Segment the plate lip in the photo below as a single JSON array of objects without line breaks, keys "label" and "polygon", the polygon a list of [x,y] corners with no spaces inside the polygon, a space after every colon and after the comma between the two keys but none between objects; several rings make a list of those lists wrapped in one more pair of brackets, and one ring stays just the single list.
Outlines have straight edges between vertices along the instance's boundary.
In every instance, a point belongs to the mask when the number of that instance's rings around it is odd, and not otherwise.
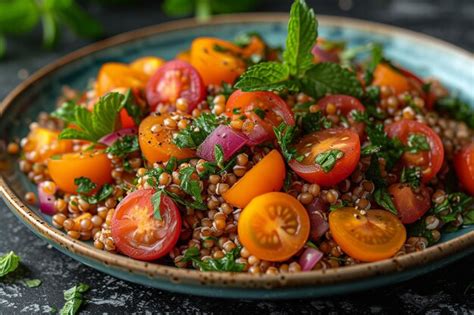
[{"label": "plate lip", "polygon": [[[270,288],[298,286],[307,286],[313,284],[327,285],[376,276],[382,274],[391,274],[408,269],[413,269],[442,259],[453,253],[474,246],[474,230],[453,239],[433,246],[421,251],[381,261],[329,269],[282,275],[254,275],[246,273],[214,272],[203,272],[135,260],[128,257],[99,250],[88,244],[71,238],[61,231],[50,225],[24,203],[20,199],[11,187],[7,186],[7,180],[0,174],[0,194],[16,215],[23,218],[23,223],[27,224],[43,237],[68,250],[99,263],[123,270],[129,273],[155,278],[159,281],[183,281],[182,284],[190,283],[194,284],[199,283],[219,287],[234,287],[251,286],[255,288]],[[0,104],[0,118],[6,110],[20,96],[34,84],[66,65],[101,50],[144,39],[158,34],[198,27],[226,24],[257,23],[279,23],[288,21],[288,13],[246,13],[216,16],[210,21],[202,24],[192,19],[177,20],[147,27],[113,36],[76,50],[41,68],[11,91]],[[474,61],[474,54],[445,41],[423,34],[390,25],[345,17],[318,15],[319,25],[352,28],[386,36],[394,35],[417,40],[465,57]]]}]

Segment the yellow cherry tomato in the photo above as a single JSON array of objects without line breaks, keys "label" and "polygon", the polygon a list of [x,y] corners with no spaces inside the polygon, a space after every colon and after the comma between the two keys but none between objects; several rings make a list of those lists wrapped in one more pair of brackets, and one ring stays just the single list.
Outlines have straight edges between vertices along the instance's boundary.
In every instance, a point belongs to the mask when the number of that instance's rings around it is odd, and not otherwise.
[{"label": "yellow cherry tomato", "polygon": [[130,67],[131,69],[139,71],[150,77],[155,74],[155,73],[159,67],[165,63],[165,60],[161,58],[150,56],[146,56],[148,57],[142,57],[137,59],[131,63],[130,62]]}]

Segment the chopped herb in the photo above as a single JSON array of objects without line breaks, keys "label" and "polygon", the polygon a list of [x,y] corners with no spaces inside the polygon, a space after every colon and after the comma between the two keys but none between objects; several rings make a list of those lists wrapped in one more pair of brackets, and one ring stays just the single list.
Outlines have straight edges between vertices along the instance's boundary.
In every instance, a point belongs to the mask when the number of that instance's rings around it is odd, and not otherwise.
[{"label": "chopped herb", "polygon": [[295,136],[296,128],[293,126],[288,125],[282,122],[278,127],[274,127],[274,132],[282,153],[287,161],[294,159],[301,162],[304,158],[304,156],[298,154],[295,148],[292,148],[291,145]]},{"label": "chopped herb", "polygon": [[362,148],[361,153],[361,155],[365,156],[372,155],[372,154],[380,152],[382,148],[380,145],[376,145],[370,144]]},{"label": "chopped herb", "polygon": [[176,170],[177,164],[178,166],[178,161],[176,157],[172,156],[168,161],[166,164],[165,169],[166,172],[171,173],[172,173],[175,168]]},{"label": "chopped herb", "polygon": [[105,150],[106,153],[109,153],[117,157],[123,157],[127,155],[128,154],[139,151],[140,147],[139,148],[138,137],[135,135],[126,135],[121,138],[117,139],[114,143]]},{"label": "chopped herb", "polygon": [[63,307],[60,311],[60,315],[73,315],[77,313],[83,301],[83,294],[89,290],[89,286],[85,284],[81,283],[77,285],[64,292],[64,298],[66,302]]},{"label": "chopped herb", "polygon": [[224,167],[224,154],[222,146],[218,144],[217,143],[214,147],[214,156],[217,166],[221,169],[225,168]]},{"label": "chopped herb", "polygon": [[398,212],[396,208],[390,195],[385,187],[381,187],[383,188],[377,188],[374,192],[374,198],[378,205],[389,211],[395,215],[398,215]]},{"label": "chopped herb", "polygon": [[26,279],[28,280],[24,280],[24,284],[29,288],[35,288],[40,286],[42,282],[40,279]]},{"label": "chopped herb", "polygon": [[470,128],[474,128],[474,112],[467,102],[465,102],[459,98],[451,96],[446,96],[448,97],[443,97],[437,100],[435,104],[435,109],[446,113],[450,116],[457,120],[464,121]]},{"label": "chopped herb", "polygon": [[419,134],[410,134],[408,138],[406,151],[410,153],[417,153],[421,151],[428,151],[431,149],[429,144],[425,135]]},{"label": "chopped herb", "polygon": [[447,195],[445,200],[440,204],[433,207],[432,212],[438,215],[443,222],[447,223],[457,220],[458,215],[462,215],[464,219],[468,214],[468,222],[472,215],[471,211],[474,211],[474,197],[472,197],[460,192],[456,192]]},{"label": "chopped herb", "polygon": [[371,58],[367,67],[364,75],[365,85],[368,86],[372,83],[373,79],[373,74],[377,66],[383,59],[383,50],[381,45],[379,44],[372,44],[371,51]]},{"label": "chopped herb", "polygon": [[97,187],[98,186],[89,179],[90,178],[84,177],[74,178],[74,184],[78,186],[77,187],[76,191],[81,194],[87,194],[89,193]]},{"label": "chopped herb", "polygon": [[242,48],[246,47],[247,46],[252,42],[252,38],[255,37],[262,39],[262,37],[259,33],[255,32],[245,32],[247,33],[242,33],[237,35],[234,40],[234,44]]},{"label": "chopped herb", "polygon": [[331,120],[327,119],[322,113],[321,111],[316,111],[318,112],[311,113],[307,113],[301,117],[301,124],[303,131],[304,134],[310,133],[324,129],[331,128],[332,124]]},{"label": "chopped herb", "polygon": [[136,124],[137,125],[139,125],[144,114],[142,108],[138,105],[136,104],[135,99],[131,90],[132,89],[128,89],[126,93],[123,102],[122,100],[123,106],[127,112],[127,113],[133,120]]},{"label": "chopped herb", "polygon": [[68,102],[65,102],[58,108],[53,112],[52,111],[51,116],[62,120],[68,124],[74,121],[75,117],[75,107],[77,106],[75,102],[71,101],[66,101]]},{"label": "chopped herb", "polygon": [[239,115],[241,110],[240,108],[233,108],[232,112],[234,113],[232,114]]},{"label": "chopped herb", "polygon": [[224,257],[217,259],[210,258],[202,260],[200,258],[199,250],[195,247],[189,247],[184,253],[183,261],[187,262],[191,262],[198,268],[202,271],[214,271],[239,272],[243,271],[245,265],[240,263],[236,263],[235,261],[239,256],[240,251],[241,247],[237,247],[230,252],[226,253]]},{"label": "chopped herb", "polygon": [[88,196],[92,191],[97,188],[97,185],[88,178],[85,177],[75,178],[74,183],[78,186],[77,191],[80,195],[81,193],[81,198],[88,202],[90,204],[95,204],[108,198],[112,194],[114,189],[112,185],[108,184],[104,184],[98,192],[94,195]]},{"label": "chopped herb", "polygon": [[411,236],[423,237],[427,239],[428,243],[429,246],[434,244],[435,243],[436,243],[434,239],[431,230],[426,229],[426,225],[425,220],[419,220],[416,222],[408,226],[408,235]]},{"label": "chopped herb", "polygon": [[409,168],[404,167],[401,174],[400,181],[401,183],[405,183],[409,184],[412,188],[416,189],[416,188],[420,187],[421,183],[421,179],[422,175],[421,168],[417,167]]},{"label": "chopped herb", "polygon": [[188,194],[193,197],[196,202],[201,203],[203,202],[201,194],[202,190],[202,188],[198,180],[191,179],[196,170],[193,167],[189,166],[180,170],[179,175],[180,173],[181,189]]},{"label": "chopped herb", "polygon": [[311,241],[307,241],[306,246],[314,249],[318,249],[318,247]]},{"label": "chopped herb", "polygon": [[214,51],[219,52],[225,53],[230,51],[229,50],[229,49],[220,45],[216,44],[215,43],[213,47]]},{"label": "chopped herb", "polygon": [[153,214],[154,218],[161,221],[162,219],[160,207],[161,205],[161,197],[163,192],[162,190],[158,190],[152,195],[151,200],[153,207]]},{"label": "chopped herb", "polygon": [[221,116],[217,116],[213,114],[209,113],[203,113],[184,129],[175,134],[173,141],[179,148],[191,148],[195,149],[201,144],[211,132],[220,125],[226,123],[225,117]]},{"label": "chopped herb", "polygon": [[260,108],[257,107],[253,110],[256,115],[260,117],[259,118],[263,120],[264,119],[266,115],[265,111]]},{"label": "chopped herb", "polygon": [[12,251],[10,251],[10,252],[0,257],[0,278],[14,271],[18,268],[20,260],[19,256],[18,256]]},{"label": "chopped herb", "polygon": [[283,188],[285,192],[288,192],[289,188],[290,189],[292,181],[292,174],[288,171],[287,170],[286,175],[284,181],[284,183]]},{"label": "chopped herb", "polygon": [[341,150],[335,149],[331,149],[317,155],[315,159],[315,163],[321,166],[321,167],[325,173],[327,173],[331,171],[338,160],[342,158],[344,154]]}]

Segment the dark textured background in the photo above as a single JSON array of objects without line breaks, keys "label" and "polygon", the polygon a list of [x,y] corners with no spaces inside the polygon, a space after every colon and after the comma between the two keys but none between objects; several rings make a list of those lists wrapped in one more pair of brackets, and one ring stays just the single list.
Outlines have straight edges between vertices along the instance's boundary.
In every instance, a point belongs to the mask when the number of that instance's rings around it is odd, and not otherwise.
[{"label": "dark textured background", "polygon": [[[9,212],[4,202],[0,200],[0,254],[13,249],[22,257],[22,265],[20,270],[0,282],[0,314],[33,313],[49,313],[52,308],[59,308],[63,305],[62,291],[80,282],[88,283],[93,289],[86,294],[87,302],[82,309],[82,314],[119,313],[230,313],[234,312],[245,313],[339,313],[358,314],[373,313],[474,314],[474,255],[430,274],[401,284],[350,295],[297,301],[279,301],[221,300],[170,293],[125,282],[82,265],[51,248],[36,237]],[[317,14],[342,15],[393,24],[441,38],[469,50],[474,51],[474,0],[449,1],[445,0],[400,0],[396,1],[378,0],[363,1],[353,0],[318,0],[309,2],[316,10]],[[6,59],[0,62],[0,99],[29,74],[61,56],[86,44],[66,33],[55,52],[47,52],[40,50],[40,30],[22,39],[9,40],[9,51]],[[103,22],[108,36],[118,33],[170,20],[161,13],[159,1],[143,1],[140,6],[120,6],[104,8],[94,4],[87,7],[91,13]],[[258,11],[288,11],[291,1],[278,1],[264,0]],[[20,280],[26,278],[40,278],[44,283],[38,288],[26,288]]]}]

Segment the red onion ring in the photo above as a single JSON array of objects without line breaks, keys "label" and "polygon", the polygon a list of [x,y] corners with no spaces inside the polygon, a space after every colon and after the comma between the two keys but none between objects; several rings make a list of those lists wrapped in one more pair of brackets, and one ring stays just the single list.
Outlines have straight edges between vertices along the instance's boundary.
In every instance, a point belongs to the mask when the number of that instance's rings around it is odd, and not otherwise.
[{"label": "red onion ring", "polygon": [[324,254],[320,251],[314,248],[308,247],[308,249],[307,247],[301,256],[300,255],[299,263],[302,269],[302,271],[309,271],[313,269],[316,264],[320,261]]},{"label": "red onion ring", "polygon": [[47,194],[44,189],[44,186],[46,182],[43,182],[38,185],[38,195],[40,207],[40,210],[44,213],[48,215],[54,215],[56,212],[54,205],[56,199],[54,193],[52,194]]}]

